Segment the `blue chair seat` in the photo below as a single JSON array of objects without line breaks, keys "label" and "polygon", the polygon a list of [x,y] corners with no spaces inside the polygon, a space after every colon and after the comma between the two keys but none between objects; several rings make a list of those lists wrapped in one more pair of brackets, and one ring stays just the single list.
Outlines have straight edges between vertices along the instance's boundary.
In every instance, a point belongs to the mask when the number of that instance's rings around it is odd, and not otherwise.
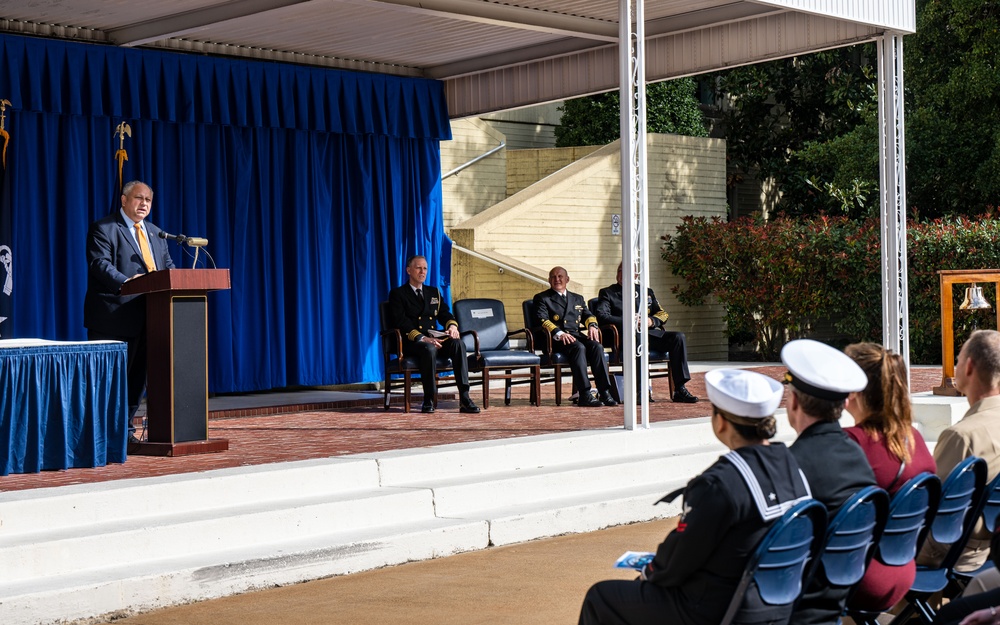
[{"label": "blue chair seat", "polygon": [[947,570],[938,568],[930,568],[918,565],[915,579],[911,587],[910,592],[925,595],[930,595],[944,590],[949,581],[948,577]]},{"label": "blue chair seat", "polygon": [[536,354],[524,351],[498,350],[479,351],[478,359],[475,353],[469,355],[470,367],[476,367],[483,366],[493,368],[502,368],[507,367],[516,368],[538,366],[541,364],[541,358]]}]

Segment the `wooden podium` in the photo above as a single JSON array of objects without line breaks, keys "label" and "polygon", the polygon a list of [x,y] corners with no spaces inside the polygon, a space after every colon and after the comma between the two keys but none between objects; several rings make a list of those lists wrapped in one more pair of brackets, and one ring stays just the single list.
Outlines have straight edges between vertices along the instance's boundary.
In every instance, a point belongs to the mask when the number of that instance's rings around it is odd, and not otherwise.
[{"label": "wooden podium", "polygon": [[126,282],[121,289],[121,295],[145,294],[147,322],[147,441],[129,450],[130,454],[165,456],[173,456],[224,451],[229,447],[228,439],[208,439],[208,423],[207,292],[213,290],[228,290],[230,286],[229,269],[170,269],[156,271]]}]

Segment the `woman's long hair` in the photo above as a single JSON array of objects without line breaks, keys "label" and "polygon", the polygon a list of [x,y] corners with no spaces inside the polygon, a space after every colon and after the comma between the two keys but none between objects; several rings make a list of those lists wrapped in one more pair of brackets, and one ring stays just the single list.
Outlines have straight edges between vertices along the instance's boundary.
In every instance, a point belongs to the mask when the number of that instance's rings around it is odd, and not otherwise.
[{"label": "woman's long hair", "polygon": [[848,346],[845,351],[864,371],[868,380],[867,388],[860,394],[869,413],[866,419],[858,425],[877,441],[884,435],[890,453],[902,462],[909,462],[914,444],[911,436],[912,414],[906,367],[902,357],[874,343],[856,343]]}]

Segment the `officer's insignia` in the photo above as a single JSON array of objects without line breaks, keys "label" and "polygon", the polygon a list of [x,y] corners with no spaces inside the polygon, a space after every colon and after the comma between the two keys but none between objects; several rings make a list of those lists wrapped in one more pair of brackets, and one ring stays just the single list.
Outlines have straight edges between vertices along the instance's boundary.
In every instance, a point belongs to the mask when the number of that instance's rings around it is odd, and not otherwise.
[{"label": "officer's insignia", "polygon": [[556,315],[553,316],[553,320],[555,321],[559,321],[560,317],[557,313]]},{"label": "officer's insignia", "polygon": [[581,305],[576,305],[574,308],[579,311],[580,310],[582,310],[583,306]]},{"label": "officer's insignia", "polygon": [[433,297],[430,302],[430,305],[434,306],[439,304],[439,300],[437,297]]}]

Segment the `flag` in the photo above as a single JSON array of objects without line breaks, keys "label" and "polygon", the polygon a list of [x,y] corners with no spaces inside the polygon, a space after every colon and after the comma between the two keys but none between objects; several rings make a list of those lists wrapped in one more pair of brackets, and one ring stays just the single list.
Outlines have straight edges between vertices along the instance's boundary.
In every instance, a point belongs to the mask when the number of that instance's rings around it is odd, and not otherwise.
[{"label": "flag", "polygon": [[0,103],[0,171],[0,221],[0,338],[6,339],[14,337],[13,328],[13,254],[11,185],[9,153],[10,135],[6,128],[6,112],[10,102],[4,99]]},{"label": "flag", "polygon": [[128,160],[127,152],[124,147],[125,135],[131,137],[131,127],[123,120],[115,129],[114,136],[119,137],[119,148],[115,153],[113,159],[116,163],[115,181],[113,187],[113,191],[109,213],[114,213],[118,211],[121,206],[121,201],[122,189],[124,184],[123,175],[124,162]]}]

